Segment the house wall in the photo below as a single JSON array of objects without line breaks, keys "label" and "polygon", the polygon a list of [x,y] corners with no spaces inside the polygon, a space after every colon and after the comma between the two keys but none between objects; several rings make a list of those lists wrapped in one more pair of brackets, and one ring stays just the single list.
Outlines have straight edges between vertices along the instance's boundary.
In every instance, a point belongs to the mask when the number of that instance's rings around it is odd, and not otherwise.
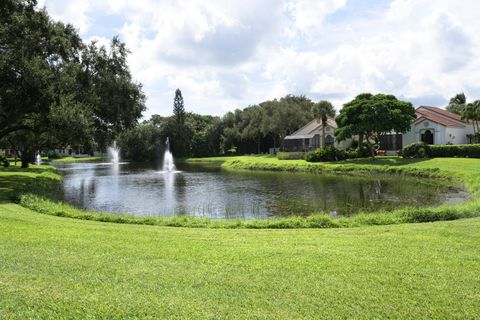
[{"label": "house wall", "polygon": [[474,134],[473,124],[468,124],[466,127],[466,134]]},{"label": "house wall", "polygon": [[464,144],[468,143],[467,136],[467,129],[465,128],[461,128],[450,127],[446,128],[446,136],[447,142],[445,143],[458,144]]},{"label": "house wall", "polygon": [[405,133],[402,138],[403,146],[407,145],[414,142],[421,141],[421,134],[427,130],[433,131],[434,135],[434,144],[445,144],[448,142],[447,137],[446,127],[442,125],[429,121],[422,121],[416,124],[412,124],[410,132]]}]

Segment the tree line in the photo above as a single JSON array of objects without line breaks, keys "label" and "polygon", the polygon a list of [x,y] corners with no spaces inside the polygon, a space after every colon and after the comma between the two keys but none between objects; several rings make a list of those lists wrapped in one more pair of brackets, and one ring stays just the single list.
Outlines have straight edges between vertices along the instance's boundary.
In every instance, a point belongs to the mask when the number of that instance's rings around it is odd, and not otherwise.
[{"label": "tree line", "polygon": [[224,154],[237,154],[268,153],[270,148],[277,148],[281,146],[285,136],[294,132],[316,117],[326,120],[330,116],[334,116],[335,111],[331,103],[324,101],[316,103],[304,96],[288,95],[279,99],[269,100],[256,105],[226,113],[223,117],[196,114],[191,112],[186,112],[181,91],[177,89],[175,93],[173,115],[169,117],[154,115],[136,127],[121,134],[118,140],[120,146],[125,157],[134,160],[154,160],[163,152],[165,139],[169,137],[173,154],[177,157],[195,157],[214,156]]}]

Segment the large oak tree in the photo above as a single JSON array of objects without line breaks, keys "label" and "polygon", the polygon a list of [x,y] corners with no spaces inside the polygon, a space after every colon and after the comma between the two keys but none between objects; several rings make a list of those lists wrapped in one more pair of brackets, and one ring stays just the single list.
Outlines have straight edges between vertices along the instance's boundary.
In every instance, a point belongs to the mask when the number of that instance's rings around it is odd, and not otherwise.
[{"label": "large oak tree", "polygon": [[355,136],[359,136],[359,147],[365,142],[374,158],[373,145],[380,135],[393,132],[398,133],[404,133],[410,130],[412,121],[416,118],[415,109],[411,103],[398,100],[395,96],[382,94],[373,95],[369,93],[364,93],[359,95],[353,100],[345,104],[336,118],[338,126],[335,135],[338,141],[342,141]]}]

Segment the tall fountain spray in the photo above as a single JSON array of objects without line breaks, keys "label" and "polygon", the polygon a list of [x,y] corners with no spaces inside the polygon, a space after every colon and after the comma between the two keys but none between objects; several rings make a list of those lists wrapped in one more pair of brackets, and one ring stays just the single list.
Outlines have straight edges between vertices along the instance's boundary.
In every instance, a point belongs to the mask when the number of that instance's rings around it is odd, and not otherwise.
[{"label": "tall fountain spray", "polygon": [[162,171],[168,172],[172,172],[177,170],[176,169],[174,162],[173,156],[170,150],[169,138],[167,137],[165,144],[165,151],[164,155]]},{"label": "tall fountain spray", "polygon": [[108,153],[110,161],[115,164],[118,164],[120,160],[120,154],[119,156],[120,150],[117,146],[116,141],[114,141],[112,146],[108,148]]},{"label": "tall fountain spray", "polygon": [[41,156],[40,151],[38,151],[35,157],[35,163],[36,165],[40,165],[41,163]]}]

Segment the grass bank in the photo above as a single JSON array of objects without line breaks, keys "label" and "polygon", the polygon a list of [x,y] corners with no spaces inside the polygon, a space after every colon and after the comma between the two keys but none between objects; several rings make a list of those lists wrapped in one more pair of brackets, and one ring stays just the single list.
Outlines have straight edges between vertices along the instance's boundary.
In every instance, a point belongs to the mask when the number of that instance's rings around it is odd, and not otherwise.
[{"label": "grass bank", "polygon": [[3,203],[0,209],[0,319],[98,319],[153,318],[198,319],[238,318],[273,319],[345,319],[349,318],[364,319],[475,319],[480,317],[480,278],[480,218],[447,222],[340,229],[266,230],[239,230],[172,228],[100,223],[41,215],[12,203]]},{"label": "grass bank", "polygon": [[99,162],[106,161],[109,159],[105,157],[65,157],[61,158],[52,160],[52,162],[62,162],[66,163],[81,162]]},{"label": "grass bank", "polygon": [[[207,162],[229,169],[302,171],[318,173],[367,174],[383,173],[412,175],[426,177],[457,179],[464,181],[472,195],[470,201],[461,205],[418,208],[405,208],[389,212],[362,213],[349,217],[333,218],[323,213],[315,213],[308,217],[298,217],[294,216],[275,219],[259,220],[213,220],[205,218],[197,218],[185,216],[161,217],[140,217],[124,214],[114,214],[80,210],[60,200],[54,199],[45,192],[38,192],[46,189],[47,184],[56,180],[46,180],[41,176],[28,183],[29,190],[23,190],[18,198],[21,205],[43,214],[85,220],[130,224],[200,228],[248,228],[252,229],[275,228],[332,228],[355,227],[370,225],[385,225],[452,220],[475,217],[480,216],[479,186],[480,182],[480,160],[474,159],[433,159],[421,161],[407,160],[396,158],[381,158],[375,161],[367,160],[346,161],[341,163],[331,164],[308,163],[301,160],[280,161],[270,157],[237,157],[225,158],[190,159],[186,162]],[[17,179],[15,174],[10,180],[13,185]],[[46,167],[50,175],[55,174],[50,167]]]}]

